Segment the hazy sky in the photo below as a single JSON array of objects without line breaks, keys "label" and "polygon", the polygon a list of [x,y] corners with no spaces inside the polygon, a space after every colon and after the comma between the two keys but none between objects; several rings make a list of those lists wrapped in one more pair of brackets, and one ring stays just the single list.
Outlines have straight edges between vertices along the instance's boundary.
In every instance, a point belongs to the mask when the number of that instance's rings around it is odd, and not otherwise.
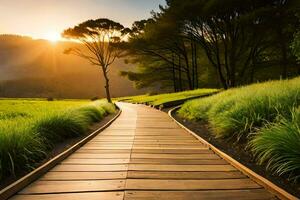
[{"label": "hazy sky", "polygon": [[0,34],[14,34],[27,35],[36,38],[45,38],[49,37],[49,34],[57,33],[67,28],[75,25],[88,19],[104,18],[109,18],[119,22],[126,26],[130,26],[134,21],[146,18],[150,16],[150,11],[158,9],[159,4],[164,4],[165,0],[0,0]]}]

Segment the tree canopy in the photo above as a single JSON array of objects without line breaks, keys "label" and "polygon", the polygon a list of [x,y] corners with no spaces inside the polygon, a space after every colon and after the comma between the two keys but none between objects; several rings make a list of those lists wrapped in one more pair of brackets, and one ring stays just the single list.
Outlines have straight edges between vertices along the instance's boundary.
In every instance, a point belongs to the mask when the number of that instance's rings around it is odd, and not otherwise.
[{"label": "tree canopy", "polygon": [[[297,64],[290,47],[295,33],[300,24],[296,16],[299,12],[299,1],[295,0],[247,0],[243,1],[237,0],[192,0],[188,1],[176,0],[168,0],[166,7],[160,6],[160,11],[152,14],[152,18],[135,22],[132,27],[128,45],[130,50],[131,61],[138,64],[140,70],[133,72],[123,72],[122,74],[144,87],[150,86],[156,83],[166,87],[172,87],[175,91],[196,88],[204,84],[203,75],[211,76],[210,81],[216,82],[226,89],[258,80],[273,78],[272,76],[259,74],[276,67],[276,76],[285,78],[296,75],[295,70],[300,72],[300,68]],[[154,77],[155,71],[160,72]],[[145,78],[147,74],[153,76]]]},{"label": "tree canopy", "polygon": [[86,21],[64,31],[63,35],[65,38],[77,40],[85,45],[86,49],[76,48],[67,49],[64,53],[68,53],[76,55],[88,60],[92,64],[100,67],[103,75],[105,79],[105,85],[107,100],[111,103],[111,99],[109,87],[109,78],[108,74],[109,70],[109,66],[114,62],[116,58],[122,56],[122,52],[124,52],[122,45],[124,39],[128,34],[130,30],[119,23],[113,21],[105,18],[99,19]]}]

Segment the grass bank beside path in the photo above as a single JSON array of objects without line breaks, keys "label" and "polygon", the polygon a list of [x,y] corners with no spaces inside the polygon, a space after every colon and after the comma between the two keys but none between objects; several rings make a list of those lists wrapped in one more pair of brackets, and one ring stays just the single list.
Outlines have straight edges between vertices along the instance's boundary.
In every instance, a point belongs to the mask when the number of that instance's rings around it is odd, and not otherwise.
[{"label": "grass bank beside path", "polygon": [[30,170],[36,167],[36,164],[46,158],[47,152],[51,151],[55,145],[70,138],[74,138],[86,134],[89,126],[93,123],[99,121],[109,114],[115,112],[115,108],[113,104],[109,104],[105,100],[101,100],[92,102],[79,100],[55,101],[49,101],[33,99],[26,100],[24,99],[2,99],[0,102],[0,181],[12,176],[19,171]]},{"label": "grass bank beside path", "polygon": [[267,169],[278,175],[287,177],[292,182],[299,182],[300,178],[300,78],[288,80],[273,81],[255,84],[239,88],[231,89],[209,97],[194,100],[186,102],[178,112],[181,117],[191,120],[198,121],[207,121],[212,129],[213,133],[216,138],[222,138],[234,142],[246,144],[246,146],[255,157],[258,164],[263,164]]},{"label": "grass bank beside path", "polygon": [[116,98],[115,100],[117,101],[121,101],[131,103],[141,103],[154,106],[156,107],[160,106],[164,107],[165,104],[177,101],[185,100],[188,99],[207,95],[215,93],[219,91],[218,89],[196,89],[198,90],[184,91],[185,92],[170,93],[154,95],[143,95],[127,97]]}]

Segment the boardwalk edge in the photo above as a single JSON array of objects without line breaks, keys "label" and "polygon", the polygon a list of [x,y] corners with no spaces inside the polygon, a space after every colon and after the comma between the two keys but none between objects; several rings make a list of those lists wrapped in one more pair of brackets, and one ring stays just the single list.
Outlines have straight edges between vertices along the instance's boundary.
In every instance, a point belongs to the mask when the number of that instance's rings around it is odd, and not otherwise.
[{"label": "boardwalk edge", "polygon": [[194,132],[179,122],[173,117],[172,113],[177,110],[181,107],[181,105],[173,108],[168,111],[168,114],[170,118],[174,121],[181,127],[187,131],[199,140],[222,158],[228,162],[239,170],[244,174],[257,183],[265,188],[273,194],[277,196],[279,198],[283,200],[297,200],[300,199],[287,192],[283,189],[279,187],[265,178],[259,175],[239,162],[228,155],[211,144],[202,138]]},{"label": "boardwalk edge", "polygon": [[10,185],[0,191],[0,199],[2,200],[6,200],[36,180],[60,162],[69,156],[77,150],[96,136],[102,131],[112,124],[120,115],[123,111],[116,105],[115,105],[118,109],[117,113],[114,117],[101,127],[96,130],[72,146],[56,156],[44,164],[23,177]]}]

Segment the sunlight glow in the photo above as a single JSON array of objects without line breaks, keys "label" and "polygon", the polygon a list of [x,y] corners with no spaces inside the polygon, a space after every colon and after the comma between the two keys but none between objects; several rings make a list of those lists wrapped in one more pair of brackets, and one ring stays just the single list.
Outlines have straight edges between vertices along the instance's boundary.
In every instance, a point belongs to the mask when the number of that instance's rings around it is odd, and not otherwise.
[{"label": "sunlight glow", "polygon": [[45,36],[45,39],[54,43],[62,39],[60,34],[59,32],[51,31],[52,32],[48,32]]}]

